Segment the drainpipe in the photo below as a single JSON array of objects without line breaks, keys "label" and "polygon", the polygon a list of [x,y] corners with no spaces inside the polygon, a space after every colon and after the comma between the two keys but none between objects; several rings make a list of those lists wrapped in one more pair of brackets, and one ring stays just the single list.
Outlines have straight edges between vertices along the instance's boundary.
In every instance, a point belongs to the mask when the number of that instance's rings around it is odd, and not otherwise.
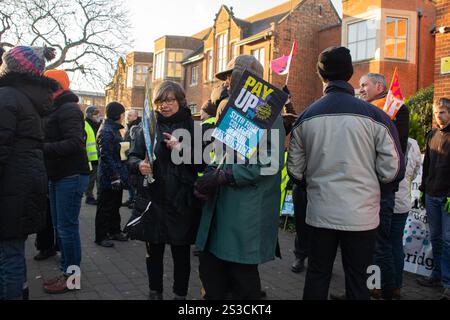
[{"label": "drainpipe", "polygon": [[418,91],[420,87],[420,72],[421,60],[420,62],[421,56],[421,32],[422,20],[423,14],[421,10],[418,10],[417,14],[418,16],[418,33],[417,58],[417,77],[416,81],[417,81],[416,87],[416,91]]}]

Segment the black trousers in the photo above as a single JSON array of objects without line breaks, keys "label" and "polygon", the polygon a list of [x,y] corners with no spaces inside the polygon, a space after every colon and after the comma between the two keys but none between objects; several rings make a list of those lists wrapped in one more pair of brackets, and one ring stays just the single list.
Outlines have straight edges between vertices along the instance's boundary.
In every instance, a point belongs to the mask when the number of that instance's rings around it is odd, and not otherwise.
[{"label": "black trousers", "polygon": [[310,226],[309,253],[308,268],[305,283],[303,300],[327,300],[331,277],[338,246],[340,245],[341,249],[343,266],[345,274],[345,279],[346,297],[350,300],[369,300],[369,290],[367,286],[367,281],[368,277],[367,270],[372,263],[376,236],[376,229],[368,231],[358,232],[340,231],[327,229],[315,228]]},{"label": "black trousers", "polygon": [[258,269],[258,265],[251,265],[235,263],[222,260],[207,251],[203,251],[199,257],[200,262],[199,269],[199,273],[201,281],[206,293],[205,300],[225,300],[232,291],[232,298],[236,300],[261,300],[261,283]]},{"label": "black trousers", "polygon": [[[97,175],[98,163],[97,161],[95,162],[91,162],[92,167],[92,171],[90,172],[88,185],[87,189],[85,193],[86,197],[94,197],[93,192],[95,184],[97,180]],[[97,186],[97,190],[98,192],[98,188]],[[98,197],[98,193],[97,191],[97,195]]]},{"label": "black trousers", "polygon": [[48,250],[52,250],[56,249],[55,238],[55,231],[53,227],[51,212],[50,207],[49,199],[47,198],[46,224],[45,229],[44,229],[37,233],[35,245],[37,250],[42,251]]},{"label": "black trousers", "polygon": [[[174,274],[173,293],[179,296],[186,296],[188,292],[190,273],[191,269],[190,262],[191,253],[190,249],[190,245],[178,246],[171,245],[171,249],[174,268]],[[149,286],[150,290],[155,291],[159,293],[163,292],[164,255],[164,253],[166,244],[154,244],[146,243],[148,257],[147,258],[147,269],[149,281]]]},{"label": "black trousers", "polygon": [[98,203],[95,221],[95,241],[98,243],[107,238],[108,234],[112,235],[117,234],[121,232],[121,224],[120,209],[122,202],[122,191],[106,190],[100,189],[99,194]]},{"label": "black trousers", "polygon": [[296,258],[303,260],[308,257],[308,232],[309,228],[306,222],[307,198],[307,193],[305,189],[299,186],[294,184],[293,189],[293,200],[295,216],[296,232],[295,244],[295,248],[294,253]]}]

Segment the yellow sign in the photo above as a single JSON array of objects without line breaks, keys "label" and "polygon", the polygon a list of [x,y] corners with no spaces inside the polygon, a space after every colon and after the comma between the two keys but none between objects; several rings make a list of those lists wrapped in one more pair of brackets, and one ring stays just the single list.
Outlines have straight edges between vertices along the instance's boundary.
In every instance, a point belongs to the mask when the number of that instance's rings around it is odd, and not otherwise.
[{"label": "yellow sign", "polygon": [[441,59],[441,74],[449,74],[450,72],[450,57],[445,57]]}]

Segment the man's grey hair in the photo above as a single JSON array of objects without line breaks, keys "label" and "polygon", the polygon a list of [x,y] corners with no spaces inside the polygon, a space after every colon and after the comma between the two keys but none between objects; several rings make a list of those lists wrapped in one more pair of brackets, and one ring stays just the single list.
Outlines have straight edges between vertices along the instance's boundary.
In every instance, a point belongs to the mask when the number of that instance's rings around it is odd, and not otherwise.
[{"label": "man's grey hair", "polygon": [[134,116],[139,116],[139,114],[138,110],[134,109],[130,109],[129,111],[128,109],[128,114],[131,114],[129,113],[136,115]]},{"label": "man's grey hair", "polygon": [[378,83],[382,84],[384,90],[387,90],[388,88],[387,80],[386,79],[384,75],[376,73],[368,73],[367,76],[368,78],[373,80],[374,83]]}]

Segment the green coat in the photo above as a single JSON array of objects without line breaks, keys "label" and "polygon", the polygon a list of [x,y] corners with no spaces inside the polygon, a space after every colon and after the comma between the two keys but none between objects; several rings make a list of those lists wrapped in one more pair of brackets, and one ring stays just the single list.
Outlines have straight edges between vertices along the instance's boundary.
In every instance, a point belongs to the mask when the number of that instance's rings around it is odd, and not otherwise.
[{"label": "green coat", "polygon": [[[260,174],[261,168],[271,166],[258,164],[245,165],[237,164],[224,166],[232,168],[236,186],[229,186],[219,187],[204,207],[196,242],[197,248],[201,250],[207,250],[218,258],[230,262],[245,264],[260,264],[275,259],[279,222],[281,189],[281,171],[284,165],[284,150],[285,132],[282,120],[279,116],[272,128],[280,130],[279,139],[276,149],[280,163],[275,174],[264,176]],[[268,145],[271,144],[269,133]]]}]

